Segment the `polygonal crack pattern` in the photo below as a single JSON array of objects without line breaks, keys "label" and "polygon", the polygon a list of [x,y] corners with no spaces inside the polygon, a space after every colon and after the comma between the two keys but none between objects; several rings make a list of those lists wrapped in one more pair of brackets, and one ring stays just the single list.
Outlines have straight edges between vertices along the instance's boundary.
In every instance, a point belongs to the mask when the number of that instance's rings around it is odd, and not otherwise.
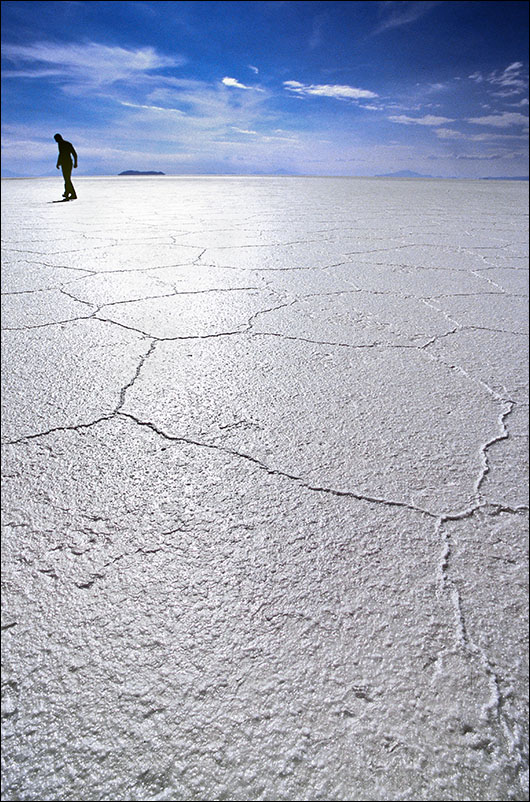
[{"label": "polygonal crack pattern", "polygon": [[77,204],[44,204],[45,181],[4,182],[9,201],[3,221],[4,603],[5,694],[2,709],[6,761],[4,798],[213,799],[526,798],[525,530],[529,506],[524,476],[528,439],[526,185],[501,182],[446,182],[441,202],[438,182],[198,178],[134,182],[81,179]]}]

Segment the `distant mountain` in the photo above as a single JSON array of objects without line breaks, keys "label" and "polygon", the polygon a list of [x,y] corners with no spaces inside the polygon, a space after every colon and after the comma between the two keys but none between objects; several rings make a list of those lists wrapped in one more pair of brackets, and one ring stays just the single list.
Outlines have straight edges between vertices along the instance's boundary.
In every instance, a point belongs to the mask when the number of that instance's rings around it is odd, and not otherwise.
[{"label": "distant mountain", "polygon": [[498,177],[483,177],[482,180],[504,180],[523,181],[527,181],[529,180],[529,176],[502,176]]},{"label": "distant mountain", "polygon": [[162,172],[152,171],[144,171],[126,170],[118,174],[121,176],[128,176],[126,175],[136,176],[140,175],[145,176],[162,175],[166,174]]},{"label": "distant mountain", "polygon": [[420,174],[413,171],[406,170],[402,170],[397,172],[385,174],[378,175],[374,177],[385,177],[408,178],[433,178],[433,176]]}]

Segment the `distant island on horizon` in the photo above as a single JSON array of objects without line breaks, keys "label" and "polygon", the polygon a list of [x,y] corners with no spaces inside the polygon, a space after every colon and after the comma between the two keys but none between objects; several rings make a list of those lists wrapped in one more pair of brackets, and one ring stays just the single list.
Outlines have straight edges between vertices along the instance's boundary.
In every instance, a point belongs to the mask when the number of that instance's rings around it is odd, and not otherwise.
[{"label": "distant island on horizon", "polygon": [[128,170],[122,172],[117,175],[121,176],[134,175],[134,176],[141,175],[147,175],[151,176],[156,175],[165,175],[165,172],[155,171],[144,171]]}]

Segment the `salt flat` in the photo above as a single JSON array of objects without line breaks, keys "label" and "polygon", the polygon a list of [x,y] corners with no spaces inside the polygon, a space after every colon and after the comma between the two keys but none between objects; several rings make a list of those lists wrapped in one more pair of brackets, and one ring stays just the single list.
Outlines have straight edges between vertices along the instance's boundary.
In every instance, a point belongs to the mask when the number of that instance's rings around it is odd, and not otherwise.
[{"label": "salt flat", "polygon": [[4,799],[89,800],[522,800],[527,798],[527,642],[528,184],[519,182],[365,179],[168,177],[76,179],[79,201],[53,204],[63,185],[56,179],[2,181],[3,185],[3,498]]}]

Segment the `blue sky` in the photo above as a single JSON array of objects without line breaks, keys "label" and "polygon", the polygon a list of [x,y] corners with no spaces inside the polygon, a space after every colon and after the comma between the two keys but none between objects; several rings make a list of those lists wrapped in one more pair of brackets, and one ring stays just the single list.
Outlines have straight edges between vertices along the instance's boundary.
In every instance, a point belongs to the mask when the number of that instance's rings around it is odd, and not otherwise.
[{"label": "blue sky", "polygon": [[79,155],[79,175],[116,174],[126,169],[160,170],[166,173],[284,173],[326,175],[373,175],[409,170],[428,175],[467,177],[528,175],[528,2],[345,2],[97,2],[23,2],[2,2],[2,175],[53,175],[57,148],[52,136],[58,131],[75,145]]}]

